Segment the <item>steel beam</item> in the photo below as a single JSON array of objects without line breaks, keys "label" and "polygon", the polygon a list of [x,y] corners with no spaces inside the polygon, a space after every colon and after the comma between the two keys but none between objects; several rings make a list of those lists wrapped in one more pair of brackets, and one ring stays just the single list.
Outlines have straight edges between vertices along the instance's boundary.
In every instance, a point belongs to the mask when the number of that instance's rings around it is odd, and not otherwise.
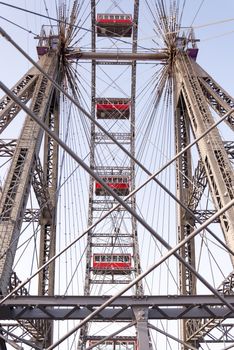
[{"label": "steel beam", "polygon": [[[28,116],[27,116],[13,156],[11,165],[4,185],[0,203],[0,215],[1,219],[0,228],[0,235],[2,244],[1,249],[2,258],[0,262],[0,279],[1,277],[0,288],[2,293],[6,293],[12,269],[13,260],[16,252],[18,239],[21,226],[23,219],[23,212],[25,211],[34,165],[35,156],[38,154],[43,134],[43,130]],[[45,77],[41,75],[37,80],[37,82],[34,93],[34,98],[32,99],[31,108],[37,117],[43,120],[48,111],[51,96],[54,88],[51,82]],[[42,57],[41,64],[48,73],[54,76],[56,69],[56,56]],[[17,105],[17,109],[20,108],[14,99],[17,98],[24,107],[24,102],[13,93],[11,94],[15,97],[11,99],[12,103]]]},{"label": "steel beam", "polygon": [[[148,311],[148,319],[188,319],[217,318],[221,319],[234,317],[234,312],[231,312],[219,299],[212,295],[181,296],[177,295],[173,296],[147,296],[140,298],[129,296],[119,297],[113,302],[111,308],[110,306],[101,311],[95,318],[98,322],[109,319],[117,321],[130,321],[135,319],[134,308],[143,309]],[[91,314],[93,309],[97,308],[107,301],[109,297],[87,296],[44,297],[36,296],[19,296],[7,300],[4,304],[0,306],[0,319],[16,320],[21,319],[27,320],[38,319],[56,320],[69,319],[78,319],[82,320],[86,317]],[[224,299],[232,305],[234,302],[234,296],[228,296]],[[129,305],[123,309],[121,305]]]},{"label": "steel beam", "polygon": [[[157,308],[155,307],[192,307],[202,307],[206,305],[212,307],[218,306],[222,307],[224,304],[219,298],[213,295],[179,295],[146,295],[141,297],[131,296],[119,296],[112,302],[111,306],[114,307],[125,305],[131,307],[136,306]],[[7,307],[29,306],[48,307],[80,307],[87,306],[88,308],[97,307],[101,305],[109,299],[109,296],[43,296],[34,296],[30,295],[22,296],[18,295],[8,299],[0,306]],[[229,304],[234,304],[234,295],[226,295],[225,299]],[[4,298],[1,296],[0,301]]]},{"label": "steel beam", "polygon": [[160,333],[166,336],[167,337],[172,339],[186,347],[186,346],[192,350],[197,350],[197,348],[196,348],[190,344],[186,343],[187,342],[182,341],[176,337],[166,332],[159,328],[154,326],[155,325],[148,324],[149,328],[153,329],[154,330],[158,333]]},{"label": "steel beam", "polygon": [[[38,77],[38,72],[33,66],[23,77],[11,90],[22,102],[26,104],[32,96]],[[9,98],[6,94],[0,101],[0,133],[4,132],[3,131],[10,123],[13,120],[20,110],[20,107],[13,100]]]},{"label": "steel beam", "polygon": [[139,350],[150,350],[152,349],[152,345],[150,341],[148,325],[148,313],[149,309],[146,307],[147,308],[141,307],[133,307],[133,311],[137,322],[136,326],[137,330],[137,335]]},{"label": "steel beam", "polygon": [[130,52],[117,52],[119,51],[113,52],[103,52],[93,51],[95,52],[82,51],[79,49],[75,49],[71,52],[66,54],[65,57],[69,60],[74,60],[78,59],[87,60],[101,60],[106,61],[110,60],[121,61],[156,61],[166,60],[170,57],[169,56],[166,50],[159,51],[154,53],[148,52],[134,52],[136,53]]},{"label": "steel beam", "polygon": [[115,332],[105,337],[96,336],[90,337],[88,337],[88,340],[95,340],[95,344],[90,346],[89,345],[87,349],[86,347],[86,350],[90,350],[94,348],[99,345],[103,344],[105,341],[110,340],[114,340],[119,339],[124,340],[127,338],[123,336],[118,336],[119,334],[120,333],[131,327],[135,325],[137,323],[134,321],[119,329]]},{"label": "steel beam", "polygon": [[[234,182],[233,171],[221,138],[216,128],[209,135],[197,143],[202,162],[209,185],[216,211],[220,208],[233,197],[233,186]],[[205,94],[204,89],[202,90],[196,63],[188,57],[181,53],[176,62],[178,73],[176,77],[178,83],[181,87],[182,94],[184,98],[186,109],[190,119],[191,127],[196,138],[207,128],[212,125],[213,121],[212,116],[209,110],[204,96]],[[234,235],[233,216],[234,212],[232,207],[229,211],[219,218],[227,246],[233,251],[234,244],[233,239]],[[206,327],[198,321],[189,320],[186,324],[186,330],[187,334],[185,340],[194,340],[194,329],[197,329],[198,337],[202,336],[200,329]],[[226,109],[220,107],[215,110],[222,116]],[[207,210],[205,214],[205,220],[209,214]],[[199,217],[197,221],[202,221],[203,217]],[[218,103],[215,99],[215,105],[217,108]],[[231,254],[232,263],[234,263],[233,257]],[[195,215],[196,206],[193,209]],[[212,322],[211,327],[214,327]],[[218,94],[220,100],[220,94]]]},{"label": "steel beam", "polygon": [[[221,116],[224,114],[234,106],[234,99],[204,70],[198,63],[194,62],[193,64],[196,70],[202,90],[206,99],[208,104]],[[229,126],[234,131],[234,116],[230,115],[225,121]]]},{"label": "steel beam", "polygon": [[[197,144],[202,161],[204,166],[214,204],[215,208],[218,210],[231,200],[234,196],[234,178],[233,169],[224,147],[222,139],[217,128],[211,131],[208,136],[201,139]],[[191,124],[191,127],[196,138],[198,137],[214,123],[213,118],[209,110],[198,79],[196,70],[194,67],[194,62],[185,55],[181,53],[176,61],[176,66],[179,73],[177,77],[179,83],[181,83],[183,95]],[[234,213],[234,208],[230,208],[226,214],[220,217],[220,222],[227,246],[233,251],[234,249],[234,223],[233,219]],[[232,264],[234,265],[234,257],[231,255]]]},{"label": "steel beam", "polygon": [[12,157],[14,153],[16,146],[16,140],[0,140],[0,156],[3,157]]}]

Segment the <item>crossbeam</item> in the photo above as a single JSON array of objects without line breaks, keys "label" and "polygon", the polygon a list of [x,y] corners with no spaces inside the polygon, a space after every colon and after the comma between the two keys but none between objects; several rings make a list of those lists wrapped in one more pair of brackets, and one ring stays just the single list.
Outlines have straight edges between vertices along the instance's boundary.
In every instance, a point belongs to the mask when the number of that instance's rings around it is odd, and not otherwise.
[{"label": "crossbeam", "polygon": [[169,56],[166,50],[164,50],[152,53],[153,52],[139,52],[135,53],[127,52],[118,52],[120,51],[112,52],[100,52],[82,51],[79,49],[74,49],[74,50],[64,55],[69,60],[81,59],[84,60],[104,60],[131,61],[159,61],[166,60],[170,57]]},{"label": "crossbeam", "polygon": [[[129,321],[134,319],[133,307],[142,307],[148,309],[148,319],[187,319],[217,318],[222,319],[234,317],[234,313],[216,297],[212,295],[189,295],[185,296],[175,295],[170,296],[145,296],[140,298],[129,296],[118,297],[111,305],[103,310],[96,316],[96,320],[102,321],[109,319],[113,319],[121,321]],[[93,309],[98,307],[108,300],[109,296],[56,296],[52,297],[46,296],[17,296],[13,298],[6,300],[4,304],[0,306],[0,319],[16,320],[24,318],[25,320],[36,319],[49,319],[53,320],[72,319],[83,319],[91,313]],[[225,296],[225,300],[230,304],[234,304],[234,296]],[[126,308],[121,307],[126,304]]]}]

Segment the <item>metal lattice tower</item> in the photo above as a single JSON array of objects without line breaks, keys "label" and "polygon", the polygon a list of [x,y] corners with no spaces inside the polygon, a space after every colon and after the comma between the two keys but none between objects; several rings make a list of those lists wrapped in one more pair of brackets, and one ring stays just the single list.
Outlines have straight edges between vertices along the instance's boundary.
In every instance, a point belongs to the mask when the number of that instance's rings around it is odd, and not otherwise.
[{"label": "metal lattice tower", "polygon": [[[86,262],[85,295],[95,295],[95,286],[102,285],[101,293],[105,293],[105,286],[116,285],[120,286],[128,283],[141,273],[136,218],[130,217],[128,211],[123,208],[118,208],[104,221],[88,232]],[[91,99],[92,103],[91,114],[105,127],[117,141],[125,146],[135,158],[135,104],[136,82],[136,61],[131,61],[124,64],[122,62],[93,60],[92,64]],[[99,131],[99,128],[92,122],[91,130],[90,168],[108,183],[115,190],[118,195],[123,196],[128,194],[135,189],[135,162],[124,154],[115,156],[115,143],[107,138],[105,134]],[[131,95],[126,98],[121,96],[111,97],[107,95],[101,95],[97,90],[97,72],[100,64],[105,70],[105,66],[117,67],[122,70],[129,64],[131,71],[131,79],[127,91],[131,90]],[[114,206],[119,203],[99,187],[98,183],[91,176],[89,190],[89,211],[88,226],[92,225]],[[97,16],[96,1],[92,0],[91,5],[92,29],[92,52],[97,50],[97,37],[103,34],[98,32],[96,20]],[[136,53],[139,5],[138,1],[134,1],[134,12],[131,31],[132,53]],[[81,331],[81,349],[84,349],[87,343],[92,344],[100,338],[90,335],[87,327]],[[143,296],[143,289],[141,281],[133,291],[133,295]],[[110,269],[101,266],[103,259],[115,259]],[[132,209],[136,211],[136,199],[133,195],[127,202]],[[122,264],[119,259],[128,260],[128,268],[121,268],[117,266]],[[107,34],[110,39],[115,40],[116,35],[111,31]],[[127,339],[132,343],[136,342],[136,337],[131,336]],[[100,267],[95,267],[96,259],[100,260]],[[124,341],[123,337],[116,337],[114,341]],[[126,37],[126,28],[119,37]],[[125,185],[125,189],[120,188]]]},{"label": "metal lattice tower", "polygon": [[[202,243],[205,231],[229,258],[233,267],[234,237],[234,205],[233,141],[222,139],[217,120],[226,124],[228,129],[234,130],[234,100],[196,61],[198,50],[192,28],[185,34],[179,26],[179,10],[174,2],[166,12],[166,1],[156,1],[154,24],[162,38],[163,46],[160,50],[141,51],[138,44],[140,1],[129,0],[131,11],[124,11],[114,2],[102,12],[98,1],[85,1],[89,9],[91,50],[72,46],[73,39],[77,44],[82,38],[79,33],[82,2],[74,1],[69,18],[65,4],[59,8],[59,26],[42,28],[37,49],[39,60],[36,64],[2,28],[0,33],[30,60],[33,66],[10,90],[1,82],[1,88],[5,94],[0,102],[0,128],[3,135],[22,109],[27,115],[18,140],[0,140],[0,154],[2,158],[10,157],[11,161],[3,186],[0,201],[0,289],[2,297],[0,304],[0,318],[9,322],[0,327],[0,350],[19,343],[31,348],[52,350],[70,336],[74,335],[73,349],[149,350],[157,349],[154,332],[180,343],[182,350],[198,350],[203,343],[234,343],[232,318],[234,314],[233,271],[214,286],[199,267],[197,250],[199,233]],[[85,285],[83,295],[56,294],[56,265],[59,259],[56,247],[60,223],[58,217],[60,186],[59,149],[67,153],[89,175],[87,227],[80,235],[87,238],[83,255],[84,277],[82,282],[75,268],[74,273],[79,284]],[[168,113],[167,105],[173,104],[175,157],[167,162],[173,165],[176,181],[174,192],[158,175],[165,169],[152,172],[151,164],[143,162],[137,151],[136,142],[142,131],[138,124],[140,113],[136,108],[137,62],[162,64],[161,76],[155,84],[154,118],[161,103]],[[176,204],[176,216],[174,232],[178,242],[173,245],[158,232],[154,221],[150,224],[137,205],[138,186],[136,169],[140,169],[149,179],[140,187],[145,188],[149,181],[166,193]],[[79,118],[87,122],[89,152],[89,163],[66,144],[60,137],[62,100],[70,101],[80,112]],[[30,278],[23,283],[15,269],[20,239],[25,223],[38,224],[40,234],[34,238],[38,248],[38,265]],[[173,255],[178,267],[178,284],[174,286],[174,294],[147,293],[142,286],[148,287],[147,275]],[[84,61],[90,63],[90,114],[80,102],[80,77],[73,65]],[[143,255],[138,242],[140,230],[146,230],[162,248],[152,259],[152,266],[143,266],[142,261],[148,253],[143,243]],[[172,332],[156,326],[155,320],[175,322],[180,322],[180,338]],[[53,326],[60,320],[68,321],[67,332],[63,335]],[[28,283],[37,275],[37,294],[31,295]],[[129,77],[118,90],[116,82],[126,69]],[[29,208],[31,188],[35,197],[37,209]],[[99,82],[106,76],[111,82],[106,90]],[[78,320],[74,328],[69,325],[70,320]],[[156,195],[153,191],[148,200],[148,205]],[[80,241],[78,234],[71,246]],[[201,284],[209,294],[202,293]],[[84,181],[80,179],[79,185],[84,187]],[[142,139],[148,138],[151,130]],[[82,140],[81,131],[77,138]]]}]

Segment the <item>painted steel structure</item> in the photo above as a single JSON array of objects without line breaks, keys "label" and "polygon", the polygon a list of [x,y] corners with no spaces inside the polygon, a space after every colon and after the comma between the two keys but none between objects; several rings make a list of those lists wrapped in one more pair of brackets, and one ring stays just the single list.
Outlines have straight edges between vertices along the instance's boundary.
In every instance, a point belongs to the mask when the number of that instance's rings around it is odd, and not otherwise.
[{"label": "painted steel structure", "polygon": [[[134,216],[129,220],[128,211],[124,209],[114,211],[111,218],[111,224],[98,225],[88,233],[88,243],[86,257],[86,272],[85,295],[91,295],[92,286],[96,284],[106,285],[125,285],[141,273],[136,220]],[[92,90],[91,94],[92,106],[91,110],[93,116],[98,119],[101,125],[101,115],[100,109],[114,109],[114,113],[108,113],[109,131],[120,143],[120,137],[124,138],[126,147],[132,156],[135,157],[135,101],[136,79],[136,61],[130,61],[131,73],[131,80],[129,84],[131,95],[128,99],[118,98],[108,100],[108,96],[98,95],[97,84],[97,66],[101,64],[105,70],[105,62],[92,59]],[[104,134],[100,133],[96,125],[91,123],[91,146],[90,167],[118,196],[127,196],[135,187],[135,164],[130,157],[124,163],[122,159],[111,161],[107,155],[105,160],[105,153],[107,142],[111,152],[116,143],[105,140]],[[136,48],[138,21],[139,1],[134,1],[134,11],[133,18],[130,14],[108,15],[98,14],[96,10],[96,0],[91,0],[92,29],[92,52],[96,52],[98,36],[109,38],[118,37],[131,37],[132,45],[132,53],[136,53]],[[90,226],[110,208],[117,203],[102,186],[91,177],[89,191],[89,213],[88,226]],[[113,264],[107,262],[99,263],[95,261],[96,256],[104,257],[103,252],[110,258],[116,256],[130,258],[128,262]],[[81,329],[79,349],[85,349],[87,343],[93,340],[87,325]],[[136,211],[136,200],[134,194],[128,201],[129,206]],[[136,286],[135,295],[144,295],[141,282]],[[118,129],[125,129],[124,133],[119,134]],[[107,101],[103,105],[99,102],[103,99]],[[117,62],[111,62],[114,68]],[[103,152],[104,159],[99,158]],[[131,111],[127,102],[131,104]],[[92,267],[92,255],[94,258]],[[122,104],[118,103],[122,100]]]},{"label": "painted steel structure", "polygon": [[[131,31],[127,31],[126,37],[132,36],[132,51],[127,53],[101,53],[97,51],[96,37],[99,33],[95,29],[97,25],[96,0],[91,0],[92,36],[92,52],[88,53],[78,50],[66,51],[61,33],[54,39],[53,35],[44,35],[39,54],[41,71],[31,68],[12,89],[14,96],[4,96],[0,102],[0,122],[1,132],[11,123],[24,104],[31,100],[30,109],[19,139],[10,143],[0,142],[1,156],[11,155],[12,159],[11,166],[4,184],[0,204],[0,242],[0,289],[3,296],[0,302],[0,319],[18,320],[18,325],[27,331],[35,340],[34,347],[53,349],[58,343],[53,344],[52,320],[75,319],[111,322],[118,320],[135,326],[136,334],[133,338],[110,335],[108,346],[129,341],[135,350],[152,349],[149,328],[154,328],[147,321],[153,319],[181,319],[181,345],[183,349],[196,349],[213,328],[223,327],[220,320],[233,316],[233,272],[221,283],[214,296],[196,296],[196,280],[201,276],[195,273],[195,247],[193,237],[189,239],[195,229],[195,223],[203,223],[212,216],[220,224],[233,263],[234,239],[234,178],[232,162],[233,154],[233,143],[224,144],[217,128],[212,127],[214,122],[209,106],[222,117],[229,112],[225,120],[230,129],[234,129],[234,114],[230,112],[234,105],[234,99],[205,72],[196,62],[197,48],[181,47],[175,33],[171,41],[175,46],[169,46],[160,53],[142,54],[137,52],[137,39],[139,2],[135,0]],[[177,172],[178,234],[180,253],[171,252],[180,258],[180,296],[144,296],[141,278],[141,269],[138,242],[136,203],[135,193],[124,202],[119,197],[135,190],[135,164],[145,168],[135,158],[135,129],[136,61],[138,60],[161,60],[172,67],[175,111],[175,133],[176,153],[182,154],[177,159]],[[59,55],[68,59],[91,59],[92,75],[91,145],[88,226],[92,227],[95,219],[101,220],[101,215],[119,203],[123,206],[115,210],[115,224],[105,231],[97,226],[88,230],[86,261],[86,273],[84,297],[74,297],[62,298],[54,296],[54,260],[50,264],[50,260],[55,254],[56,220],[56,196],[58,172],[58,147],[55,135],[59,133],[59,92],[55,83],[60,84],[63,78],[62,60],[58,59]],[[130,112],[128,118],[108,117],[108,121],[125,123],[126,133],[106,131],[97,113],[97,102],[108,97],[98,95],[96,85],[97,65],[104,64],[119,65],[120,59],[131,66],[131,81]],[[38,297],[31,297],[12,269],[22,223],[31,215],[40,222],[41,234],[39,263],[42,267],[39,274]],[[96,155],[96,147],[104,147],[109,136],[109,145],[119,145],[124,139],[128,159],[126,164],[109,164],[103,159],[101,163]],[[91,285],[125,285],[132,282],[135,287],[133,296],[118,297],[108,304],[108,299],[91,294]],[[127,256],[131,261],[127,269],[120,270],[104,266],[106,274],[92,264],[92,257],[103,256]],[[88,322],[80,326],[79,349],[92,348],[99,339],[88,330]],[[129,189],[122,194],[117,191],[104,180],[120,176],[129,178]],[[210,190],[214,206],[214,212],[197,210],[202,194],[208,185]],[[30,186],[33,186],[40,209],[40,213],[28,213],[26,207]],[[192,171],[190,144],[191,130],[196,140],[200,158],[196,170]],[[43,138],[43,130],[33,118],[34,115],[53,132]],[[229,333],[232,324],[226,327],[227,342],[234,341]],[[102,193],[95,193],[97,183],[106,190]],[[129,217],[130,212],[131,220],[128,226],[119,223]],[[74,21],[77,5],[75,1],[71,17]],[[1,350],[6,348],[4,336],[0,344]],[[44,155],[42,164],[39,155],[42,146]],[[123,31],[118,28],[113,34],[123,35]],[[23,296],[7,297],[9,292]],[[1,331],[7,338],[7,331],[4,327]],[[172,248],[164,241],[166,249]],[[116,105],[110,100],[111,109]],[[104,302],[107,306],[99,311]],[[109,28],[107,37],[112,34]],[[67,31],[71,30],[73,21]],[[2,29],[1,34],[7,36]],[[201,137],[209,129],[209,133]]]}]

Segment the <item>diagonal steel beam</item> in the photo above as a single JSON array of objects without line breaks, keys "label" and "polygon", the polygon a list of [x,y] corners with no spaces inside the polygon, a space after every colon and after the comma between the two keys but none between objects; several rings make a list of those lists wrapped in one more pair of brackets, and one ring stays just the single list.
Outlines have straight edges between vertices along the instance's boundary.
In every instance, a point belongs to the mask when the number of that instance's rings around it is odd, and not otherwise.
[{"label": "diagonal steel beam", "polygon": [[149,328],[150,328],[164,335],[169,338],[170,338],[183,345],[187,347],[188,347],[188,349],[194,350],[198,350],[198,348],[196,348],[190,344],[186,342],[182,341],[176,337],[168,333],[153,325],[149,323],[148,324]]},{"label": "diagonal steel beam", "polygon": [[96,344],[89,346],[88,345],[88,349],[87,347],[86,350],[90,350],[102,344],[106,341],[113,338],[120,333],[133,326],[136,324],[136,321],[132,321],[132,322],[123,327],[115,332],[105,337],[104,337],[100,340],[94,343]]}]

